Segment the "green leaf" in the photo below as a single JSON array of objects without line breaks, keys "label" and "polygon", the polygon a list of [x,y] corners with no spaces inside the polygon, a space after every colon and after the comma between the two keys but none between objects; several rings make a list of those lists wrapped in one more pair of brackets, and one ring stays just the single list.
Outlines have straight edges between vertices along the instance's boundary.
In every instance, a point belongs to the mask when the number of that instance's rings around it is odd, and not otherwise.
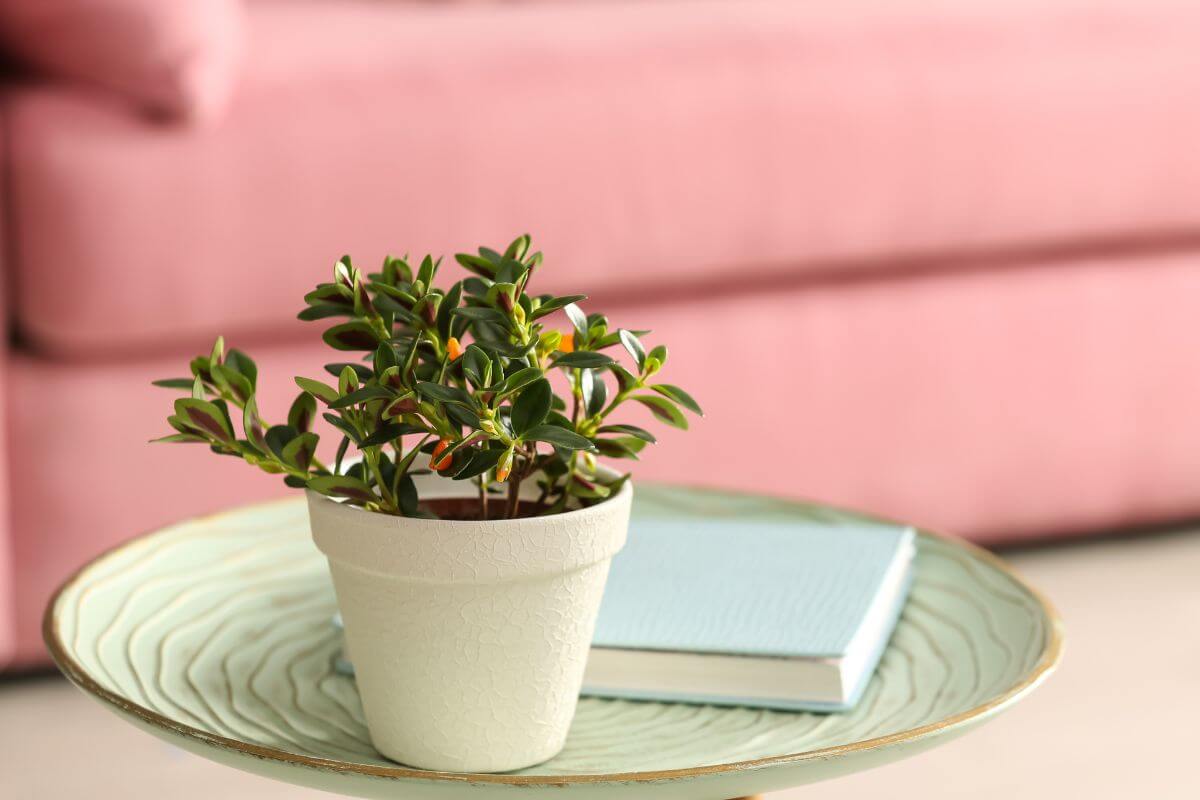
[{"label": "green leaf", "polygon": [[411,517],[417,515],[419,499],[418,493],[413,480],[410,475],[404,474],[398,480],[395,493],[401,512],[406,516]]},{"label": "green leaf", "polygon": [[252,397],[243,408],[243,428],[249,442],[264,455],[270,452],[265,437],[265,426],[259,414],[256,399]]},{"label": "green leaf", "polygon": [[461,281],[451,286],[439,307],[436,319],[436,327],[443,341],[450,337],[451,319],[452,312],[460,307],[462,292],[462,285]]},{"label": "green leaf", "polygon": [[287,417],[288,424],[301,433],[305,433],[311,430],[317,407],[315,399],[306,392],[302,392],[296,398],[290,408]]},{"label": "green leaf", "polygon": [[176,414],[190,426],[222,442],[230,443],[235,440],[231,426],[227,422],[225,415],[215,403],[190,397],[176,399],[174,406]]},{"label": "green leaf", "polygon": [[613,359],[605,354],[588,351],[576,351],[561,355],[553,362],[553,366],[558,367],[581,368],[593,368],[606,367],[613,363]]},{"label": "green leaf", "polygon": [[340,377],[345,368],[348,367],[355,373],[359,380],[364,381],[370,380],[373,376],[372,371],[364,365],[355,363],[344,363],[339,363],[325,364],[324,369],[335,377]]},{"label": "green leaf", "polygon": [[616,379],[621,392],[627,392],[636,387],[639,379],[618,363],[614,362],[608,367]]},{"label": "green leaf", "polygon": [[282,460],[285,447],[300,435],[296,429],[289,425],[276,425],[267,430],[265,437],[270,452]]},{"label": "green leaf", "polygon": [[680,387],[668,384],[649,385],[648,387],[678,404],[698,415],[703,417],[703,411],[696,401],[684,390]]},{"label": "green leaf", "polygon": [[573,302],[564,305],[564,310],[570,320],[581,338],[581,340],[586,340],[588,332],[588,323],[587,318],[583,311]]},{"label": "green leaf", "polygon": [[340,397],[335,401],[328,404],[331,409],[341,409],[372,400],[379,399],[390,399],[395,396],[393,392],[380,386],[365,386]]},{"label": "green leaf", "polygon": [[332,425],[344,433],[349,439],[353,441],[356,445],[360,443],[361,439],[358,433],[350,423],[335,413],[327,412],[323,414],[323,418]]},{"label": "green leaf", "polygon": [[345,475],[323,475],[310,478],[308,482],[308,487],[322,494],[333,497],[344,498],[354,503],[363,504],[379,500],[366,483],[356,478]]},{"label": "green leaf", "polygon": [[360,447],[367,447],[384,445],[401,436],[417,432],[423,432],[423,429],[404,423],[387,423],[377,429],[361,442]]},{"label": "green leaf", "polygon": [[452,476],[456,480],[462,480],[472,478],[482,474],[495,467],[506,451],[504,448],[476,450],[457,472]]},{"label": "green leaf", "polygon": [[164,388],[175,389],[181,389],[190,391],[193,385],[194,378],[173,378],[169,379],[163,379],[152,381],[152,385]]},{"label": "green leaf", "polygon": [[475,399],[465,391],[457,387],[445,386],[433,382],[423,381],[417,384],[417,391],[425,397],[444,403],[456,403],[471,409],[476,407]]},{"label": "green leaf", "polygon": [[367,323],[360,321],[353,321],[333,326],[324,332],[323,339],[333,349],[348,351],[373,351],[380,345],[380,340],[373,328]]},{"label": "green leaf", "polygon": [[325,304],[341,305],[348,309],[353,307],[353,293],[347,286],[333,283],[322,283],[304,296],[304,302],[311,306]]},{"label": "green leaf", "polygon": [[323,304],[308,307],[297,313],[297,319],[304,321],[316,321],[322,319],[338,316],[354,316],[354,310],[346,307]]},{"label": "green leaf", "polygon": [[597,415],[602,411],[607,400],[607,387],[599,373],[590,369],[580,372],[581,391],[586,413],[590,416]]},{"label": "green leaf", "polygon": [[649,443],[654,443],[657,441],[655,436],[648,431],[636,426],[624,424],[603,425],[598,429],[598,433],[618,433],[632,436]]},{"label": "green leaf", "polygon": [[238,400],[242,405],[252,395],[254,390],[249,380],[243,375],[226,364],[219,364],[212,367],[211,372],[218,386]]},{"label": "green leaf", "polygon": [[500,382],[498,386],[490,387],[496,394],[499,399],[503,398],[536,380],[543,378],[544,374],[540,368],[534,367],[525,367],[513,373]]},{"label": "green leaf", "polygon": [[608,497],[612,490],[608,487],[598,483],[586,479],[576,474],[571,479],[567,484],[566,488],[568,493],[574,496],[589,499],[602,499]]},{"label": "green leaf", "polygon": [[514,432],[519,436],[544,421],[551,408],[552,390],[550,383],[543,378],[531,383],[519,393],[512,407],[510,421]]},{"label": "green leaf", "polygon": [[336,389],[321,382],[316,380],[303,377],[295,377],[295,383],[303,390],[326,403],[331,403],[337,400],[339,395]]},{"label": "green leaf", "polygon": [[675,404],[657,395],[635,395],[632,399],[648,407],[657,418],[670,425],[684,430],[688,429],[688,422]]},{"label": "green leaf", "polygon": [[481,425],[481,420],[479,416],[472,412],[456,404],[445,404],[444,410],[448,418],[453,422],[459,425],[464,426],[473,430],[478,430]]},{"label": "green leaf", "polygon": [[466,269],[483,277],[491,279],[495,276],[496,268],[492,263],[485,258],[469,254],[461,253],[455,255],[456,261]]},{"label": "green leaf", "polygon": [[639,445],[645,445],[644,441],[631,438],[605,439],[599,438],[595,440],[595,444],[600,454],[610,458],[622,458],[638,460],[638,450],[630,446],[627,442],[635,442]]},{"label": "green leaf", "polygon": [[477,306],[465,306],[457,308],[452,311],[453,315],[467,318],[472,320],[493,323],[501,326],[507,329],[511,329],[511,321],[509,317],[497,309]]},{"label": "green leaf", "polygon": [[343,436],[336,451],[335,458],[335,464],[334,469],[335,473],[340,473],[343,461],[348,450],[351,440],[349,436]]},{"label": "green leaf", "polygon": [[295,437],[283,447],[280,457],[283,462],[302,471],[307,471],[315,454],[319,438],[316,433],[307,432]]},{"label": "green leaf", "polygon": [[668,351],[666,345],[658,345],[651,350],[648,354],[648,358],[651,358],[657,360],[660,366],[665,365],[668,357]]},{"label": "green leaf", "polygon": [[553,425],[541,424],[525,432],[522,438],[528,441],[536,441],[549,443],[568,450],[583,450],[592,451],[596,449],[591,441],[575,432]]},{"label": "green leaf", "polygon": [[207,443],[209,440],[202,436],[195,434],[176,433],[168,435],[151,440],[152,443],[158,443],[162,442],[173,443],[190,443],[194,442]]},{"label": "green leaf", "polygon": [[228,351],[225,360],[225,364],[234,369],[247,378],[252,386],[256,385],[258,370],[257,366],[253,359],[239,349],[233,348]]},{"label": "green leaf", "polygon": [[646,353],[642,344],[636,335],[630,331],[625,329],[619,329],[618,334],[623,345],[630,354],[640,370],[644,369],[646,358]]},{"label": "green leaf", "polygon": [[541,305],[530,315],[531,319],[535,320],[548,315],[568,305],[587,299],[586,295],[570,295],[561,297],[550,297],[543,299]]}]

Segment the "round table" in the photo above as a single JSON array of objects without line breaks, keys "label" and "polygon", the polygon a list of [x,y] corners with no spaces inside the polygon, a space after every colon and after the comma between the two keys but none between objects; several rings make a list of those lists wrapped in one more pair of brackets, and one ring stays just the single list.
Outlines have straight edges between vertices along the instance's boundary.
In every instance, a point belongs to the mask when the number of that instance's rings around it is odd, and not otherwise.
[{"label": "round table", "polygon": [[[556,789],[554,797],[680,800],[728,800],[831,778],[911,756],[966,732],[1022,699],[1053,671],[1062,653],[1061,622],[1049,603],[992,554],[961,541],[919,530],[915,578],[908,603],[868,691],[854,710],[838,715],[582,698],[564,752],[543,765],[501,775],[425,772],[391,762],[371,748],[353,680],[332,668],[340,643],[328,620],[336,608],[325,562],[310,541],[302,497],[232,510],[174,525],[131,541],[92,561],[64,584],[47,608],[43,627],[48,647],[65,675],[131,724],[203,757],[271,778],[355,797],[483,800]],[[655,518],[814,521],[836,526],[875,519],[829,506],[705,489],[647,485],[638,487],[633,521]]]}]

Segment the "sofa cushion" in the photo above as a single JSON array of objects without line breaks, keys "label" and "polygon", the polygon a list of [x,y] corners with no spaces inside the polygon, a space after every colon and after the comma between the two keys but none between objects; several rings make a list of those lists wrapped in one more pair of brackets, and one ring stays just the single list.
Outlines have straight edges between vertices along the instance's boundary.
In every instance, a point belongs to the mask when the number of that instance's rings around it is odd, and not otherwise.
[{"label": "sofa cushion", "polygon": [[92,83],[120,92],[153,111],[178,117],[210,118],[218,114],[230,96],[242,50],[244,27],[242,0],[1,0],[0,5],[0,38],[5,48],[33,66],[55,76]]},{"label": "sofa cushion", "polygon": [[445,252],[530,231],[549,257],[545,286],[623,295],[711,295],[744,287],[931,262],[950,266],[1000,254],[1113,239],[1188,234],[1200,223],[1200,103],[1200,4],[1074,1],[803,3],[760,0],[490,4],[417,4],[356,0],[262,1],[247,6],[253,42],[242,87],[224,124],[204,130],[151,126],[102,102],[62,92],[27,92],[12,101],[17,319],[24,336],[44,350],[67,354],[164,346],[173,337],[217,330],[289,335],[300,295],[346,250],[368,265],[389,251]]}]

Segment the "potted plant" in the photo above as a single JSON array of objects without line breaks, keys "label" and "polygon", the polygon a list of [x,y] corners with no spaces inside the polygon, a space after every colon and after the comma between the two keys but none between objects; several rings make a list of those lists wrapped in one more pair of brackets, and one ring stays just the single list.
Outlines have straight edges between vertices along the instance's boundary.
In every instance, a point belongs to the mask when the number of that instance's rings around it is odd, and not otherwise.
[{"label": "potted plant", "polygon": [[[363,276],[345,256],[335,264],[333,280],[307,294],[301,320],[337,320],[322,336],[330,348],[364,356],[325,366],[335,381],[303,377],[284,424],[267,424],[256,400],[257,367],[249,356],[218,341],[210,354],[191,361],[191,377],[155,382],[189,393],[176,400],[169,422],[176,432],[158,441],[203,443],[219,454],[235,456],[306,491],[314,540],[328,559],[372,739],[382,754],[415,767],[452,771],[505,771],[537,764],[560,751],[572,718],[609,563],[625,541],[632,491],[629,476],[597,465],[597,456],[633,460],[655,437],[643,428],[613,420],[614,412],[636,403],[670,426],[688,427],[682,410],[701,413],[688,392],[656,379],[667,358],[666,347],[644,348],[640,331],[610,330],[605,316],[581,311],[582,296],[531,295],[528,288],[543,259],[523,235],[501,253],[485,248],[455,258],[471,275],[444,289],[434,286],[440,263],[427,256],[414,269],[405,259],[387,257],[378,273]],[[315,422],[319,409],[339,440],[331,460],[321,461]],[[547,324],[556,313],[568,317],[572,329],[565,333]],[[624,367],[611,355],[624,349],[630,359]]]}]

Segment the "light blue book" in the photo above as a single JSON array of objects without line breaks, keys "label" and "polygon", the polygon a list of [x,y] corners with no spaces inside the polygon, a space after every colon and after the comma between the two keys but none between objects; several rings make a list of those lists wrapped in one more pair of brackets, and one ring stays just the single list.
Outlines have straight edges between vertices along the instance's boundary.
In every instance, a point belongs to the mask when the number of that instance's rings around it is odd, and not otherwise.
[{"label": "light blue book", "polygon": [[878,663],[902,609],[911,580],[916,534],[910,529],[880,524],[707,521],[663,521],[634,522],[626,546],[613,561],[585,676],[584,695],[765,707],[792,710],[840,711],[850,709],[862,695]]}]

